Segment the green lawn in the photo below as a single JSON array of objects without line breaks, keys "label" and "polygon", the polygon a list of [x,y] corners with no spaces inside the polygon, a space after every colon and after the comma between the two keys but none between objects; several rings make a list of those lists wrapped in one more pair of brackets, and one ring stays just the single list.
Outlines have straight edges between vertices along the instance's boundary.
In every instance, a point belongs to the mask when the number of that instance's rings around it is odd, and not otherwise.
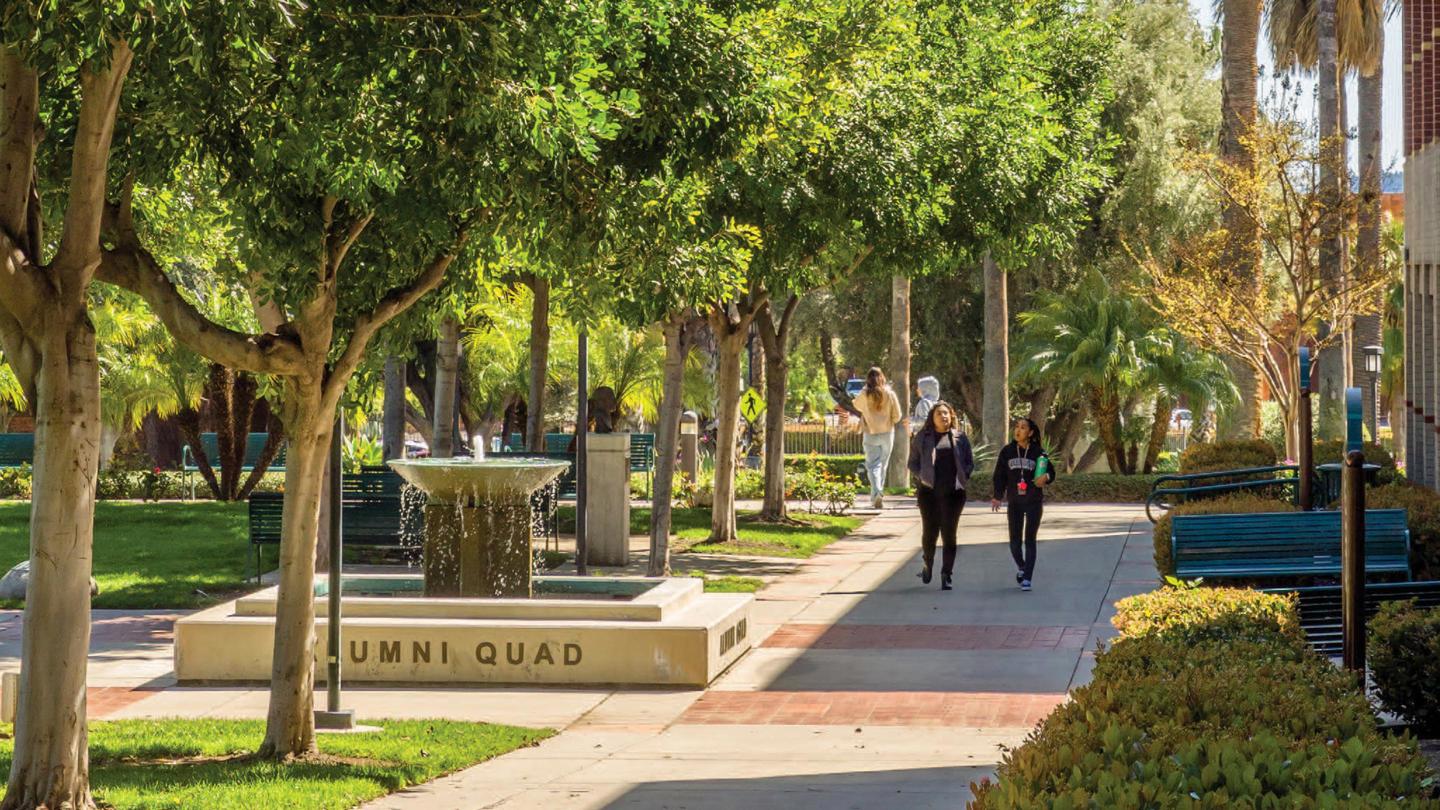
[{"label": "green lawn", "polygon": [[[96,504],[94,552],[94,575],[101,592],[92,604],[98,608],[191,608],[212,604],[245,588],[249,549],[246,505],[242,503],[186,502],[139,503],[102,501]],[[29,502],[0,502],[0,573],[28,557]]]},{"label": "green lawn", "polygon": [[[739,540],[735,543],[723,544],[700,543],[710,534],[710,510],[706,508],[675,508],[672,512],[672,532],[682,544],[695,543],[686,550],[693,552],[803,558],[810,557],[822,548],[849,533],[862,523],[861,518],[807,513],[792,513],[795,524],[776,524],[760,522],[755,512],[741,512],[738,517]],[[649,532],[650,510],[646,508],[631,509],[631,533],[644,534]],[[574,508],[567,506],[560,509],[559,523],[561,532],[574,532]]]},{"label": "green lawn", "polygon": [[[494,725],[436,720],[410,721],[373,721],[385,730],[376,734],[319,735],[320,760],[282,764],[255,761],[248,756],[263,738],[263,721],[163,720],[159,721],[98,721],[89,730],[92,786],[100,805],[121,810],[160,808],[204,808],[208,810],[259,810],[263,808],[300,808],[304,810],[343,810],[409,786],[430,780],[547,738],[553,732]],[[8,771],[14,743],[7,733],[0,743],[0,766]]]},{"label": "green lawn", "polygon": [[678,576],[700,578],[704,580],[704,591],[715,593],[753,593],[761,589],[765,585],[764,580],[754,577],[730,575],[716,576],[709,576],[700,571],[679,572]]}]

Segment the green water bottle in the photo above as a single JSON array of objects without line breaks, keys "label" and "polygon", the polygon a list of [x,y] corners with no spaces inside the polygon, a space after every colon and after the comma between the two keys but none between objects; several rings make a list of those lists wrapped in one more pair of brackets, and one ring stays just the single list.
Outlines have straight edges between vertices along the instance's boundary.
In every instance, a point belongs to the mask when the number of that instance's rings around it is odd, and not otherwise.
[{"label": "green water bottle", "polygon": [[1049,473],[1049,467],[1048,456],[1042,454],[1037,461],[1035,472],[1035,479],[1038,481],[1044,478]]}]

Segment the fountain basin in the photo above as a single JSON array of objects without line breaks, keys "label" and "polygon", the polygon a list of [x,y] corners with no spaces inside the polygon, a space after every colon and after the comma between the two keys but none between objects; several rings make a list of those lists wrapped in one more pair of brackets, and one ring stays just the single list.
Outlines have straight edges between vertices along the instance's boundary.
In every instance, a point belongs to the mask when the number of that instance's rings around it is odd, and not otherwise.
[{"label": "fountain basin", "polygon": [[[346,575],[342,603],[341,673],[346,682],[473,685],[494,684],[548,684],[634,686],[706,686],[750,648],[750,594],[704,594],[702,581],[692,578],[651,579],[634,577],[536,577],[535,599],[426,598],[419,595],[419,577],[404,575]],[[175,672],[181,683],[261,682],[270,680],[277,589],[269,588],[182,618],[175,625]],[[326,656],[326,600],[323,587],[316,587],[316,678],[324,678]]]},{"label": "fountain basin", "polygon": [[426,492],[430,503],[462,504],[488,500],[513,500],[525,498],[562,474],[570,465],[566,461],[526,458],[488,458],[476,460],[462,458],[428,459],[395,459],[386,463],[409,483]]}]

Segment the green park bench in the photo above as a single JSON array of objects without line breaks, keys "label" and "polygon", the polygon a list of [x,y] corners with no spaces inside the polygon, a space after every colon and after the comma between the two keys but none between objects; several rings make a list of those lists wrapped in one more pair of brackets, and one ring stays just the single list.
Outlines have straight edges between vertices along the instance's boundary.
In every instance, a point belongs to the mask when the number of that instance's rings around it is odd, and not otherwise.
[{"label": "green park bench", "polygon": [[630,440],[630,472],[635,473],[644,473],[646,477],[646,493],[650,492],[653,485],[653,475],[655,460],[655,435],[651,433],[632,433]]},{"label": "green park bench", "polygon": [[1146,513],[1152,524],[1159,520],[1153,508],[1169,511],[1181,503],[1217,497],[1238,492],[1273,492],[1288,490],[1287,499],[1292,503],[1298,503],[1299,486],[1298,467],[1294,465],[1275,465],[1262,467],[1188,474],[1166,474],[1156,478],[1146,502]]},{"label": "green park bench", "polygon": [[[1329,656],[1339,656],[1342,650],[1342,593],[1339,584],[1306,587],[1266,589],[1272,593],[1297,595],[1301,625],[1311,646],[1319,653]],[[1367,620],[1375,615],[1383,603],[1414,599],[1421,608],[1440,608],[1440,581],[1367,583],[1364,591],[1365,611]]]},{"label": "green park bench", "polygon": [[[366,467],[360,472],[342,476],[342,534],[345,547],[371,547],[399,549],[417,553],[423,542],[424,495],[406,484],[399,476],[387,467]],[[280,544],[284,494],[267,492],[251,494],[248,507],[250,541],[255,562],[256,577],[260,575],[260,550],[262,546]]]},{"label": "green park bench", "polygon": [[573,434],[565,433],[547,433],[545,436],[545,454],[553,454],[568,455],[571,443],[574,438]]},{"label": "green park bench", "polygon": [[13,468],[34,464],[34,433],[7,433],[0,435],[0,468]]},{"label": "green park bench", "polygon": [[[1245,514],[1199,515],[1177,515],[1172,518],[1171,545],[1177,576],[1183,579],[1202,577],[1212,579],[1276,576],[1339,575],[1341,568],[1341,513],[1337,511],[1316,511]],[[1366,573],[1402,573],[1410,577],[1410,539],[1406,512],[1402,509],[1378,509],[1365,512]]]},{"label": "green park bench", "polygon": [[[247,435],[242,471],[251,472],[258,463],[269,437],[269,433],[253,432]],[[219,457],[218,438],[216,433],[201,433],[200,440],[208,462],[217,474],[219,470]],[[192,475],[200,469],[188,443],[182,447],[182,468],[193,499],[195,486]],[[286,459],[286,447],[282,444],[266,471],[284,472]]]}]

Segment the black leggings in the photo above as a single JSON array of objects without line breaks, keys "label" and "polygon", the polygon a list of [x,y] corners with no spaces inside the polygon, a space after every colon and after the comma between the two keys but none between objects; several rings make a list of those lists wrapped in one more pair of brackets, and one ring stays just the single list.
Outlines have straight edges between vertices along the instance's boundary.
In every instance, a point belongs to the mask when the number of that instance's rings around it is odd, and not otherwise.
[{"label": "black leggings", "polygon": [[966,497],[962,489],[943,495],[922,484],[917,487],[917,503],[922,517],[922,551],[924,562],[927,568],[933,567],[937,537],[943,539],[942,575],[952,575],[957,552],[957,533],[958,521],[964,508]]},{"label": "black leggings", "polygon": [[[1043,501],[1036,501],[1024,503],[1009,502],[1007,508],[1010,549],[1017,568],[1022,572],[1025,581],[1033,578],[1037,554],[1037,534],[1043,510]],[[1024,545],[1022,554],[1022,533]]]}]

